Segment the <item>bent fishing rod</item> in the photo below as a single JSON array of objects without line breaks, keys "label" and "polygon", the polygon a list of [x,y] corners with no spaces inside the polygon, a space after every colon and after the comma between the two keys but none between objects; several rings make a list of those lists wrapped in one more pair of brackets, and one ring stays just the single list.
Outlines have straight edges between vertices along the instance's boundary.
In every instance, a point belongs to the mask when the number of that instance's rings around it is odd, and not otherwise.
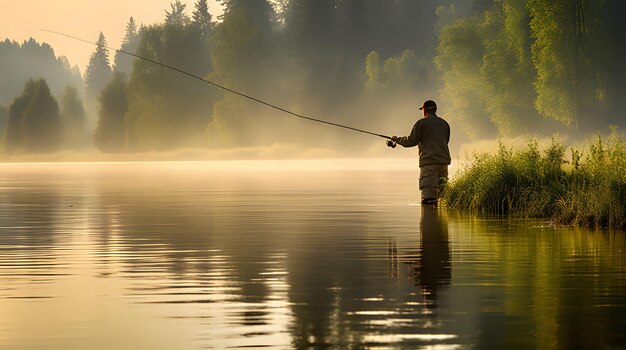
[{"label": "bent fishing rod", "polygon": [[175,67],[156,60],[133,53],[120,49],[92,42],[75,36],[51,30],[39,28],[42,31],[62,36],[96,46],[101,47],[134,57],[174,71],[226,91],[248,99],[274,109],[302,119],[325,124],[342,128],[367,134],[383,138],[388,139],[387,145],[390,147],[395,148],[395,144],[390,136],[380,134],[328,121],[320,119],[309,117],[296,113],[284,108],[235,90]]}]

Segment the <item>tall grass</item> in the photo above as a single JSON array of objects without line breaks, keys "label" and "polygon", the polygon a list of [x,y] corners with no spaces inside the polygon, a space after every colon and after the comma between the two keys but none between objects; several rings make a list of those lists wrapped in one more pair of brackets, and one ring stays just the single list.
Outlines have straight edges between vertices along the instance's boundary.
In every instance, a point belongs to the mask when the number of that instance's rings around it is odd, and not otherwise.
[{"label": "tall grass", "polygon": [[470,158],[468,163],[446,187],[443,193],[444,200],[449,207],[463,209],[484,214],[509,215],[549,218],[558,223],[621,228],[626,228],[626,150],[623,142],[615,131],[609,138],[604,139],[599,136],[588,148],[582,151],[571,148],[571,162],[565,159],[565,147],[554,139],[545,150],[541,152],[536,141],[531,141],[525,149],[513,150],[500,143],[498,152],[494,154],[475,154]]}]

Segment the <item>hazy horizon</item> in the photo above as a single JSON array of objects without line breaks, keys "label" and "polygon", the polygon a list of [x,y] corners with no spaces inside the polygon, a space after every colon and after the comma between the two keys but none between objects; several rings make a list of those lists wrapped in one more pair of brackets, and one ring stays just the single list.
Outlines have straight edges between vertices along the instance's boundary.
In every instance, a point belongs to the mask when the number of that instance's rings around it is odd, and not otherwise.
[{"label": "hazy horizon", "polygon": [[[417,150],[389,149],[378,135],[405,136],[422,116],[418,108],[424,100],[437,100],[439,116],[451,123],[450,149],[460,159],[469,147],[497,150],[497,140],[513,140],[516,145],[526,145],[530,139],[549,140],[555,134],[568,147],[587,142],[595,132],[606,135],[623,125],[626,67],[619,58],[626,47],[619,39],[626,29],[617,15],[626,4],[615,0],[574,5],[563,0],[553,7],[550,1],[485,0],[363,1],[356,0],[154,1],[109,2],[105,4],[66,0],[52,4],[29,1],[9,4],[0,19],[0,33],[8,39],[0,42],[0,152],[4,159],[96,159],[150,159],[180,155],[182,159],[226,159],[414,157]],[[175,67],[178,72],[73,39],[39,30],[43,28],[102,43]],[[571,22],[575,7],[590,18],[584,22]],[[208,85],[183,75],[181,70],[210,81]],[[334,127],[297,118],[330,122]],[[231,92],[253,97],[254,102]],[[580,36],[564,35],[578,30]],[[365,129],[370,135],[354,132]]]},{"label": "hazy horizon", "polygon": [[[131,16],[139,24],[151,25],[158,22],[162,22],[165,17],[165,10],[169,8],[171,0],[136,0],[128,1],[122,0],[98,1],[64,0],[51,1],[23,0],[3,4],[3,10],[0,14],[0,32],[2,36],[1,40],[7,39],[21,43],[32,37],[40,43],[45,42],[51,45],[55,51],[56,57],[65,56],[72,66],[78,66],[83,75],[95,48],[91,45],[40,30],[45,29],[60,32],[95,42],[99,33],[103,32],[110,47],[120,48],[125,32],[125,26]],[[208,0],[209,10],[215,21],[223,11],[222,5],[216,0]],[[195,0],[181,0],[182,3],[187,5],[187,12],[193,11]],[[113,62],[114,51],[110,58]]]}]

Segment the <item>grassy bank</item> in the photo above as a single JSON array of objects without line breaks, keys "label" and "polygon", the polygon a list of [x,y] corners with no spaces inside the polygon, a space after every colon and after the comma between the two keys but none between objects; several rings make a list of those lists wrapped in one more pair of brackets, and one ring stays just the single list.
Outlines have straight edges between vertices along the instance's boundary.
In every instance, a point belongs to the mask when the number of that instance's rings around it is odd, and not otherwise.
[{"label": "grassy bank", "polygon": [[450,208],[464,209],[483,214],[508,214],[518,216],[548,218],[558,223],[608,227],[626,229],[626,149],[623,141],[615,134],[605,139],[598,136],[594,143],[582,150],[570,149],[567,153],[564,146],[555,140],[544,150],[540,150],[536,141],[531,141],[525,149],[514,150],[501,144],[496,154],[476,154],[468,159],[468,163],[446,187],[443,196],[445,202]]}]

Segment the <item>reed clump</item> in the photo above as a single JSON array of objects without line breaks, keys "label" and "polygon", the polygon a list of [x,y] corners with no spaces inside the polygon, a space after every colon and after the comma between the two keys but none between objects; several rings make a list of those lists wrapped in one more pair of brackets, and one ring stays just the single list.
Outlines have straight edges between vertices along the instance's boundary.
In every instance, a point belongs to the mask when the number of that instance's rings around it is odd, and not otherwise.
[{"label": "reed clump", "polygon": [[565,147],[553,138],[551,144],[541,152],[536,141],[530,141],[525,149],[515,150],[500,143],[498,152],[494,154],[475,154],[469,159],[468,163],[444,189],[443,198],[448,207],[459,209],[465,209],[482,214],[548,218],[558,223],[619,228],[626,229],[626,149],[621,138],[615,132],[607,138],[597,137],[593,144],[581,151],[572,147],[570,159],[566,160]]}]

